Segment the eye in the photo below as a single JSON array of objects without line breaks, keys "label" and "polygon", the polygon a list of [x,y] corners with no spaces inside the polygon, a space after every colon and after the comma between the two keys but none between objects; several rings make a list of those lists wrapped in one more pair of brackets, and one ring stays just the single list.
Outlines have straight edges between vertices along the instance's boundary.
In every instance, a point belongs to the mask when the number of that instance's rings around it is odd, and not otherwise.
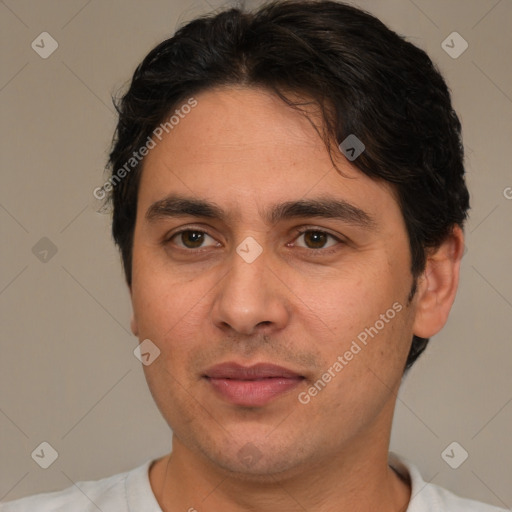
[{"label": "eye", "polygon": [[[179,247],[186,249],[196,249],[201,248],[207,246],[216,246],[218,243],[209,235],[205,232],[200,230],[194,229],[186,229],[178,232],[172,235],[167,241],[172,242]],[[203,245],[208,238],[213,242],[207,245]]]},{"label": "eye", "polygon": [[[304,229],[299,231],[299,235],[296,240],[304,239],[305,245],[300,245],[298,246],[313,250],[324,249],[332,247],[341,242],[341,240],[327,232],[321,230],[311,229]],[[326,245],[328,242],[330,238],[333,242],[329,244],[331,245]]]}]

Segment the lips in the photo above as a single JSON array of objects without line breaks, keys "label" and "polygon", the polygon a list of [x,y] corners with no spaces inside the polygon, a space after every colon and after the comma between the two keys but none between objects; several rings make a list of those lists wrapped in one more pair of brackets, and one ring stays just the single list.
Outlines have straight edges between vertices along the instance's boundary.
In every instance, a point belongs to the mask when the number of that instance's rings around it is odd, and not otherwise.
[{"label": "lips", "polygon": [[236,363],[223,363],[208,369],[203,376],[212,387],[214,392],[225,400],[235,405],[250,407],[257,407],[262,406],[286,392],[296,387],[304,380],[304,376],[286,368],[268,363],[260,363],[246,368]]},{"label": "lips", "polygon": [[271,364],[262,363],[247,367],[242,366],[235,363],[225,363],[214,366],[205,372],[205,377],[242,380],[258,380],[268,378],[294,378],[301,377],[300,375],[283,367]]}]

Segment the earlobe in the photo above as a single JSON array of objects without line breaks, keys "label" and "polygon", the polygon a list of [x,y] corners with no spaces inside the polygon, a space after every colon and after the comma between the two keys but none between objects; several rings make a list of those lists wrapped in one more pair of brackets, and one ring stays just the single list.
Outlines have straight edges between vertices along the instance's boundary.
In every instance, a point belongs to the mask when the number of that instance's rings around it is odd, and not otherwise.
[{"label": "earlobe", "polygon": [[418,282],[418,290],[416,302],[416,314],[412,332],[417,336],[424,338],[429,338],[441,330],[445,324],[455,298],[458,286],[460,265],[464,247],[464,236],[462,230],[459,226],[455,226],[450,234],[439,247],[428,254],[426,267]]}]

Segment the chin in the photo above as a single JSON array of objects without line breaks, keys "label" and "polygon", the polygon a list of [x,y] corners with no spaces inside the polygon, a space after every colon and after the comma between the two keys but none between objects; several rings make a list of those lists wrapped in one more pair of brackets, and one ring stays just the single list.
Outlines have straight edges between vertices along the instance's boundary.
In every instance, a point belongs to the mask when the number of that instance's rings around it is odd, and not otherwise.
[{"label": "chin", "polygon": [[305,464],[309,464],[309,456],[305,453],[303,444],[295,446],[276,439],[271,443],[268,437],[262,436],[259,441],[257,436],[245,436],[245,440],[233,441],[233,439],[227,439],[222,443],[215,443],[211,450],[206,447],[200,447],[200,451],[212,464],[226,472],[226,476],[240,480],[264,483],[275,483],[276,478],[290,477],[301,472]]}]

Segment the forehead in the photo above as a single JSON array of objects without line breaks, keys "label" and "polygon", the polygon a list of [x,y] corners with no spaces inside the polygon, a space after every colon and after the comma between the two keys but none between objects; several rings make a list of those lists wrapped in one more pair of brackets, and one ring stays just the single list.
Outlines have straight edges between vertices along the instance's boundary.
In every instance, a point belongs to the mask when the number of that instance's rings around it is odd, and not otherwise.
[{"label": "forehead", "polygon": [[266,201],[272,204],[314,196],[337,196],[352,203],[364,200],[372,203],[395,200],[390,186],[383,182],[376,182],[365,175],[334,149],[335,168],[323,141],[312,123],[322,132],[321,120],[311,108],[310,120],[284,103],[281,99],[266,90],[236,87],[209,90],[195,96],[196,106],[181,115],[179,121],[162,138],[145,158],[139,194],[139,198],[146,210],[153,203],[175,193],[213,199],[218,203],[235,206],[238,212],[244,208],[254,208],[253,212],[261,212]]},{"label": "forehead", "polygon": [[[303,157],[307,153],[323,160],[327,156],[324,144],[306,117],[287,105],[278,97],[265,89],[244,87],[224,87],[205,91],[195,97],[198,105],[181,119],[178,125],[172,129],[167,140],[174,148],[179,148],[188,161],[206,161],[212,164],[228,164],[232,162],[254,162],[254,156],[260,162],[285,160],[289,163],[300,160],[299,155]],[[313,111],[309,117],[318,124],[320,121]],[[292,154],[299,150],[299,154]]]}]

